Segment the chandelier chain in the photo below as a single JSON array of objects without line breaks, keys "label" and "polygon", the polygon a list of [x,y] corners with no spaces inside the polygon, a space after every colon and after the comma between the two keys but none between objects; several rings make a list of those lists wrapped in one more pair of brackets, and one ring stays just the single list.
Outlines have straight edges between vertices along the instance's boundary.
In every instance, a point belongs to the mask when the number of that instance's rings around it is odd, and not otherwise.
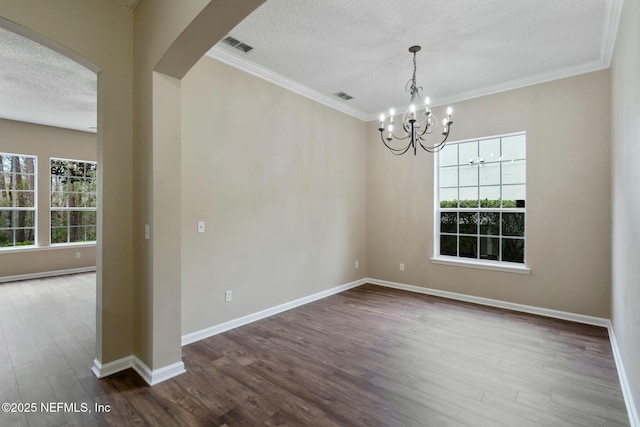
[{"label": "chandelier chain", "polygon": [[422,87],[418,87],[416,81],[416,72],[417,68],[416,61],[416,52],[413,52],[413,72],[412,79],[410,79],[407,83],[405,87],[405,91],[409,92],[412,95],[417,92],[417,91],[422,89]]}]

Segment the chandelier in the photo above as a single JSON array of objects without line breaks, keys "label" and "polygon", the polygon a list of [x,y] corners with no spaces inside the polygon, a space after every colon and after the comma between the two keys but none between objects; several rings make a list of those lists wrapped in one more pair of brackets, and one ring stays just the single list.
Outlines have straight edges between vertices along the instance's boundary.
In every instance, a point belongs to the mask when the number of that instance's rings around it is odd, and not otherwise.
[{"label": "chandelier", "polygon": [[[439,142],[433,145],[428,145],[427,140],[438,127],[438,119],[431,110],[429,96],[424,99],[425,109],[423,119],[418,119],[416,110],[422,103],[420,92],[423,88],[416,85],[416,53],[421,50],[421,46],[411,46],[408,51],[413,54],[413,77],[406,83],[405,90],[411,94],[410,105],[402,117],[401,129],[398,134],[394,132],[394,109],[389,110],[389,122],[385,124],[385,116],[381,113],[379,130],[382,141],[393,154],[402,155],[412,148],[416,156],[418,145],[427,152],[434,153],[440,151],[444,146],[449,134],[452,123],[451,117],[452,111],[451,107],[447,107],[447,118],[442,119],[442,134],[444,138]],[[405,141],[399,144],[392,144],[392,140]]]}]

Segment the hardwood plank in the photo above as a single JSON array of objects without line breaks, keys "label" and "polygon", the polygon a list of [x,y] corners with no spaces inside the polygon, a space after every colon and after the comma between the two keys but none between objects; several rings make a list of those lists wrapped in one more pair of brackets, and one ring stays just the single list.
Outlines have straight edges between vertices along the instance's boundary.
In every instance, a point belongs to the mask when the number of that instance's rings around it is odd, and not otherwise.
[{"label": "hardwood plank", "polygon": [[294,419],[301,423],[311,425],[317,422],[325,415],[324,412],[309,402],[276,386],[259,375],[253,375],[247,370],[237,366],[235,362],[225,358],[223,360],[224,364],[218,365],[218,369],[223,373],[233,378],[238,382],[255,393],[266,397],[272,405],[281,408],[277,413],[287,414],[281,416],[286,419]]}]

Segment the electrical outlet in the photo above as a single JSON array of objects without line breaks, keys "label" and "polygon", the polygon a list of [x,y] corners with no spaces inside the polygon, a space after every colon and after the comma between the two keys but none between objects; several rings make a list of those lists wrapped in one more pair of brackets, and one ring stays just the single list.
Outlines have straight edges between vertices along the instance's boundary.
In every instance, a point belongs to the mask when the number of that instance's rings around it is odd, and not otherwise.
[{"label": "electrical outlet", "polygon": [[149,240],[150,236],[150,228],[149,224],[145,224],[144,227],[144,238],[147,240]]},{"label": "electrical outlet", "polygon": [[78,259],[82,258],[81,257],[81,252],[76,252],[75,254],[75,258]]},{"label": "electrical outlet", "polygon": [[232,300],[232,292],[231,290],[227,290],[226,292],[225,290],[225,302],[231,302]]},{"label": "electrical outlet", "polygon": [[357,259],[354,264],[355,269],[358,269],[359,267],[359,262]]},{"label": "electrical outlet", "polygon": [[205,231],[205,222],[203,221],[198,221],[197,224],[197,232],[200,233],[204,233]]},{"label": "electrical outlet", "polygon": [[400,271],[404,271],[405,270],[405,266],[404,263],[400,263],[399,266]]}]

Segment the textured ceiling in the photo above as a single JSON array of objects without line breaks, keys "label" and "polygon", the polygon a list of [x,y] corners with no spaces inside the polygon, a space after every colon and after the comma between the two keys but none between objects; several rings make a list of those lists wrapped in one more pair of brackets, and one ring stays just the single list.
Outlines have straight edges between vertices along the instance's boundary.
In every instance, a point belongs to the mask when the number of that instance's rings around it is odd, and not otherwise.
[{"label": "textured ceiling", "polygon": [[[95,73],[74,61],[42,45],[0,27],[0,118],[8,119],[92,132],[96,132],[97,114],[97,77]],[[108,0],[111,2],[133,10],[141,0]]]},{"label": "textured ceiling", "polygon": [[[438,0],[405,0],[401,2],[389,0],[268,0],[229,34],[254,48],[247,54],[220,42],[209,55],[364,120],[370,120],[389,108],[406,108],[409,98],[404,88],[412,73],[412,59],[407,50],[410,45],[419,44],[417,80],[435,106],[609,67],[622,0]],[[86,131],[96,131],[96,75],[81,65],[39,44],[0,28],[0,117]],[[108,0],[125,7],[136,8],[139,0]],[[332,95],[342,91],[354,97],[347,102]]]},{"label": "textured ceiling", "polygon": [[[417,44],[423,46],[417,57],[417,82],[437,105],[605,68],[609,66],[622,0],[448,0],[406,0],[401,2],[389,0],[269,0],[230,32],[231,36],[255,48],[246,54],[221,42],[209,52],[211,56],[277,82],[364,119],[371,119],[391,107],[404,108],[410,99],[403,89],[412,72],[412,59],[407,47]],[[346,102],[331,95],[337,92],[345,92],[355,98]]]},{"label": "textured ceiling", "polygon": [[96,90],[97,78],[96,74],[63,55],[28,39],[0,27],[0,117],[15,120],[86,131],[95,132],[96,120]]}]

